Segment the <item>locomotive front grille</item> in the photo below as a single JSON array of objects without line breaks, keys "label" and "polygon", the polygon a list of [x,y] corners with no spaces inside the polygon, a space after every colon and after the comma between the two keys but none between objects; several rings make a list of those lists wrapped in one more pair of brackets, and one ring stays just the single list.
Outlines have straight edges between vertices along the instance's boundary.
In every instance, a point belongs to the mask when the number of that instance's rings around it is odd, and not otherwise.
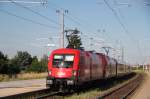
[{"label": "locomotive front grille", "polygon": [[69,79],[55,79],[54,82],[56,85],[73,85],[74,83],[74,81]]},{"label": "locomotive front grille", "polygon": [[46,85],[51,85],[54,86],[52,85],[57,86],[63,85],[62,86],[75,85],[75,81],[74,80],[65,78],[61,79],[57,78],[53,78],[47,77],[46,83],[48,84]]}]

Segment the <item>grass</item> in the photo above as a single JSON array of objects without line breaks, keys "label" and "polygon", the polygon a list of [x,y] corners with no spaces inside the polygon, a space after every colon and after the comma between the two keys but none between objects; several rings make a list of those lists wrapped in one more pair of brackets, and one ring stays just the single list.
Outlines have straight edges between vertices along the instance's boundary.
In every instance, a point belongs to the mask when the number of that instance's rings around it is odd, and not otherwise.
[{"label": "grass", "polygon": [[93,83],[92,82],[91,87],[87,86],[84,88],[80,90],[79,94],[75,93],[75,94],[69,96],[65,96],[64,99],[96,99],[97,97],[98,96],[104,92],[105,92],[110,89],[111,89],[115,86],[123,83],[124,82],[128,81],[130,79],[134,76],[136,75],[134,73],[133,75],[127,76],[120,78],[111,78],[107,80],[101,80],[97,83]]},{"label": "grass", "polygon": [[42,73],[23,73],[15,75],[10,75],[12,76],[8,75],[0,74],[0,82],[7,81],[19,80],[23,80],[34,79],[46,78],[47,74],[46,72]]},{"label": "grass", "polygon": [[101,91],[98,89],[93,89],[95,90],[91,90],[87,92],[80,93],[79,95],[75,94],[71,96],[67,96],[63,99],[96,99],[96,97],[99,93],[100,94]]}]

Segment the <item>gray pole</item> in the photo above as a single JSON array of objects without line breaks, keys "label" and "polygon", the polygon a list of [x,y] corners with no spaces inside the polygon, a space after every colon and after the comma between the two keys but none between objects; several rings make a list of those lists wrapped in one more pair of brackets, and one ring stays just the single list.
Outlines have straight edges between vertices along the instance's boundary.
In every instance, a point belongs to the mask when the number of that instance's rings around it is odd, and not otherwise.
[{"label": "gray pole", "polygon": [[93,45],[93,38],[92,37],[90,38],[91,42],[90,47],[91,45],[91,50],[93,50],[94,52]]},{"label": "gray pole", "polygon": [[126,65],[124,61],[124,47],[122,46],[121,50],[122,48],[122,64],[124,65],[124,69],[126,73]]},{"label": "gray pole", "polygon": [[124,61],[124,48],[122,46],[122,64]]},{"label": "gray pole", "polygon": [[60,23],[61,27],[61,48],[64,48],[64,10],[62,9],[60,13],[61,13],[61,25]]},{"label": "gray pole", "polygon": [[58,10],[55,12],[59,13],[60,17],[60,47],[63,48],[64,48],[64,13],[68,13],[68,10],[66,10],[60,9],[62,10]]}]

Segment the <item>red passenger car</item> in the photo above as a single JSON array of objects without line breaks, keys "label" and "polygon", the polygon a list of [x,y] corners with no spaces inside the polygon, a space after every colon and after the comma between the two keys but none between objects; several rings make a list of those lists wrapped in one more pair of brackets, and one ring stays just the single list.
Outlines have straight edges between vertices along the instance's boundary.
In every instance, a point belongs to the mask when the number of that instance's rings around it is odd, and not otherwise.
[{"label": "red passenger car", "polygon": [[80,85],[87,82],[94,80],[102,79],[106,77],[113,76],[117,75],[117,61],[113,59],[108,57],[101,53],[97,53],[88,51],[83,51],[74,49],[70,49],[64,48],[65,49],[60,49],[54,50],[51,54],[49,58],[48,67],[48,75],[46,83],[48,87],[53,88],[72,88],[76,88],[76,86]]}]

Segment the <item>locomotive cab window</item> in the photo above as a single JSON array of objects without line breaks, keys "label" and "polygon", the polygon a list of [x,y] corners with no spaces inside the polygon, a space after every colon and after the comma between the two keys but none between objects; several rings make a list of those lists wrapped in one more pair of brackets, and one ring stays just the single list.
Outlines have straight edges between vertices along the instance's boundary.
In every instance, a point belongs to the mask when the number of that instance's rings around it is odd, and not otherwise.
[{"label": "locomotive cab window", "polygon": [[69,68],[73,66],[74,60],[74,55],[70,54],[62,54],[58,55],[60,54],[55,54],[53,60],[53,67],[60,68]]}]

